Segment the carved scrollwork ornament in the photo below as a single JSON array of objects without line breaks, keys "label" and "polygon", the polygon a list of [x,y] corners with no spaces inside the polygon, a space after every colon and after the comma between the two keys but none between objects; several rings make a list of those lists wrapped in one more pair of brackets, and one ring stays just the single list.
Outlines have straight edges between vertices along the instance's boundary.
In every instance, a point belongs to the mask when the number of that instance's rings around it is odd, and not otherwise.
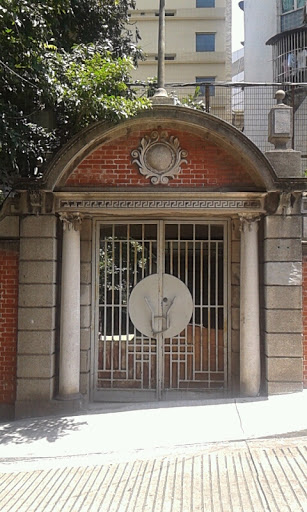
[{"label": "carved scrollwork ornament", "polygon": [[173,178],[180,173],[182,164],[187,162],[186,158],[188,154],[187,150],[181,149],[179,141],[177,137],[173,136],[168,137],[168,132],[162,131],[159,135],[158,131],[153,131],[150,136],[146,136],[141,139],[139,147],[131,152],[132,163],[136,163],[139,168],[139,172],[147,178],[150,178],[152,184],[169,184],[169,178]]},{"label": "carved scrollwork ornament", "polygon": [[29,200],[30,210],[32,214],[38,215],[42,213],[43,197],[42,192],[38,190],[32,189],[33,190],[29,190],[28,194]]},{"label": "carved scrollwork ornament", "polygon": [[294,192],[283,192],[280,196],[280,200],[279,209],[281,212],[283,216],[290,215],[293,213],[293,209],[296,201],[300,196],[301,195]]},{"label": "carved scrollwork ornament", "polygon": [[60,220],[63,222],[63,230],[72,230],[79,231],[81,228],[82,219],[82,215],[79,213],[74,213],[60,212],[59,215]]}]

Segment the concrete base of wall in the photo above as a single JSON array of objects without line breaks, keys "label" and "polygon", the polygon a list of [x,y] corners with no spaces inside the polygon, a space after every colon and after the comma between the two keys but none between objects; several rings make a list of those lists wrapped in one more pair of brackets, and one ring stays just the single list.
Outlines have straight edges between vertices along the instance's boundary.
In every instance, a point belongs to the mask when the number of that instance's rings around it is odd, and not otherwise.
[{"label": "concrete base of wall", "polygon": [[6,404],[0,404],[0,420],[1,422],[13,420],[15,416],[15,410],[14,405]]},{"label": "concrete base of wall", "polygon": [[88,399],[82,396],[75,399],[71,399],[61,400],[54,399],[49,401],[42,401],[38,400],[34,401],[30,400],[22,401],[16,401],[15,406],[15,419],[20,419],[30,417],[50,416],[71,414],[79,412],[87,409],[88,403]]},{"label": "concrete base of wall", "polygon": [[275,395],[291,393],[302,392],[303,390],[303,383],[301,382],[274,382],[266,381],[266,391],[268,395]]},{"label": "concrete base of wall", "polygon": [[[32,417],[52,416],[61,415],[68,415],[84,411],[88,411],[89,405],[89,401],[87,397],[83,396],[76,399],[70,400],[64,400],[56,399],[49,401],[30,400],[26,401],[16,401],[15,406],[12,405],[0,404],[0,421],[10,421],[16,419],[20,419]],[[262,392],[256,400],[265,399],[267,396],[301,392],[303,391],[303,384],[298,382],[271,382],[265,381]],[[246,397],[240,397],[240,393],[236,392],[224,398],[220,398],[221,403],[234,399],[246,401]],[[212,398],[207,401],[213,403],[216,398]]]}]

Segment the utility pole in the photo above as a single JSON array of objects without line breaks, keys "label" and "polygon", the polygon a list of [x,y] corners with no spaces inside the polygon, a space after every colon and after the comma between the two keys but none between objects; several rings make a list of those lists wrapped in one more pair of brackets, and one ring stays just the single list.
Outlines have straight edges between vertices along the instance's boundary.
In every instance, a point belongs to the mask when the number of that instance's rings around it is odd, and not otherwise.
[{"label": "utility pole", "polygon": [[157,88],[155,93],[152,99],[152,104],[162,104],[175,105],[175,99],[168,97],[167,91],[165,89],[165,41],[166,37],[165,24],[165,0],[160,0],[159,13],[159,23],[158,46],[158,73]]},{"label": "utility pole", "polygon": [[164,90],[165,84],[165,0],[160,0],[159,15],[159,24],[158,47],[158,88],[163,88]]}]

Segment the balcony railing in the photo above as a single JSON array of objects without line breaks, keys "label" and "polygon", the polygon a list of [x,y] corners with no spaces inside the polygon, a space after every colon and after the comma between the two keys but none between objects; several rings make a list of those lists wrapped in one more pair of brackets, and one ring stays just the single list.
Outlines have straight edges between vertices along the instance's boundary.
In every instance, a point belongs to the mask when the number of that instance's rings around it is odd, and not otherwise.
[{"label": "balcony railing", "polygon": [[299,83],[307,81],[307,27],[300,27],[295,29],[280,33],[275,36],[268,41],[267,44],[272,46],[273,56],[273,80],[279,82],[286,82]]}]

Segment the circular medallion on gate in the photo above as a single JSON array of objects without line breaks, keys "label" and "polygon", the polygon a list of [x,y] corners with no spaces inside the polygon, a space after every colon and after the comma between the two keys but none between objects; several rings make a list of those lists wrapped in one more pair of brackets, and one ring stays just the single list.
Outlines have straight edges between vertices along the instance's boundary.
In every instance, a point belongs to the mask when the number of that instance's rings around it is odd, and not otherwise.
[{"label": "circular medallion on gate", "polygon": [[193,302],[191,294],[187,287],[180,279],[168,274],[152,274],[141,281],[134,287],[131,293],[129,301],[129,314],[132,321],[136,328],[143,334],[149,337],[157,337],[161,332],[165,338],[170,338],[180,333],[188,324],[192,315],[193,309]]}]

